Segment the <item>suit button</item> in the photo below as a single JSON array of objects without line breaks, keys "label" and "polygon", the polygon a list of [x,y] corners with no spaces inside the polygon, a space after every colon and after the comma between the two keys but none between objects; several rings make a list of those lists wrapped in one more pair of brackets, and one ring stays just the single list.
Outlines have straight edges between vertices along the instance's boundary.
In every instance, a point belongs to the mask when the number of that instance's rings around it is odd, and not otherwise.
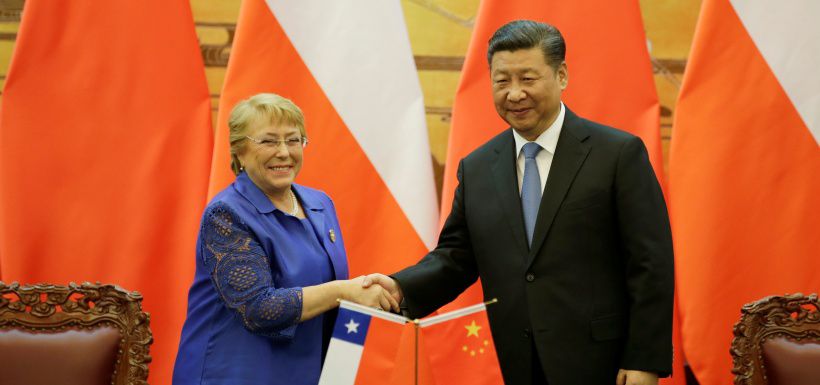
[{"label": "suit button", "polygon": [[525,328],[523,332],[523,336],[525,339],[529,339],[531,335],[531,332],[529,328]]},{"label": "suit button", "polygon": [[527,282],[533,282],[535,279],[535,275],[532,273],[527,273],[525,278]]}]

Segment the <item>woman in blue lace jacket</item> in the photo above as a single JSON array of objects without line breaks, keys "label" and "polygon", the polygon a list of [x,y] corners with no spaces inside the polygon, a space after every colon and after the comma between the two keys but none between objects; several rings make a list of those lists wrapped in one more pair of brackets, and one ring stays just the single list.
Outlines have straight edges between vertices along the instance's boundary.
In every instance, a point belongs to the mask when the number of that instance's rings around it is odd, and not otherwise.
[{"label": "woman in blue lace jacket", "polygon": [[237,179],[209,203],[204,212],[196,249],[196,273],[189,295],[188,309],[173,375],[174,385],[208,385],[317,384],[334,321],[338,297],[375,307],[397,310],[399,305],[380,287],[362,288],[361,279],[349,280],[345,250],[333,202],[323,192],[293,183],[302,165],[303,150],[307,142],[302,113],[291,101],[274,94],[259,94],[237,104],[229,119],[232,166]]}]

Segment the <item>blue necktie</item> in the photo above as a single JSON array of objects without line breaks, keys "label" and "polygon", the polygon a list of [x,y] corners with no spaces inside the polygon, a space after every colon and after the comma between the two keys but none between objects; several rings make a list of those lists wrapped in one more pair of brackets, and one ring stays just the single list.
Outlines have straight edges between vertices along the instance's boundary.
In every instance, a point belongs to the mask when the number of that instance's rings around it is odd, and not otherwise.
[{"label": "blue necktie", "polygon": [[529,142],[524,145],[522,150],[525,157],[525,164],[521,196],[524,221],[528,244],[531,245],[534,231],[535,224],[542,195],[540,177],[535,157],[542,148],[541,146],[534,142]]}]

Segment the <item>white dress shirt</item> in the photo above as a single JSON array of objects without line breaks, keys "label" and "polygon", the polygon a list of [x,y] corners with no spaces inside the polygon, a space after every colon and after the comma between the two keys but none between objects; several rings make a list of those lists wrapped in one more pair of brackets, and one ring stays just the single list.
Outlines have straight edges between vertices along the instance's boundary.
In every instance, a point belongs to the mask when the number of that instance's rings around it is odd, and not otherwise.
[{"label": "white dress shirt", "polygon": [[[559,136],[563,125],[565,114],[565,107],[561,101],[559,114],[549,128],[533,141],[537,143],[543,148],[538,153],[535,158],[539,172],[542,195],[544,190],[555,152]],[[517,158],[517,174],[519,194],[521,194],[523,179],[525,168],[525,157],[522,151],[523,146],[530,141],[524,138],[513,129]]]}]

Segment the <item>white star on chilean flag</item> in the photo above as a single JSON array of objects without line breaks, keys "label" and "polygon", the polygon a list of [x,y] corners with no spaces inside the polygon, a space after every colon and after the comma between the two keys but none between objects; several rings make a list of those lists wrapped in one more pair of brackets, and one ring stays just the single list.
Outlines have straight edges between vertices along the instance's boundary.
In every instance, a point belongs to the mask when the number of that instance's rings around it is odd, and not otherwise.
[{"label": "white star on chilean flag", "polygon": [[358,333],[358,329],[359,323],[357,323],[351,318],[348,323],[344,325],[347,329],[347,333]]}]

